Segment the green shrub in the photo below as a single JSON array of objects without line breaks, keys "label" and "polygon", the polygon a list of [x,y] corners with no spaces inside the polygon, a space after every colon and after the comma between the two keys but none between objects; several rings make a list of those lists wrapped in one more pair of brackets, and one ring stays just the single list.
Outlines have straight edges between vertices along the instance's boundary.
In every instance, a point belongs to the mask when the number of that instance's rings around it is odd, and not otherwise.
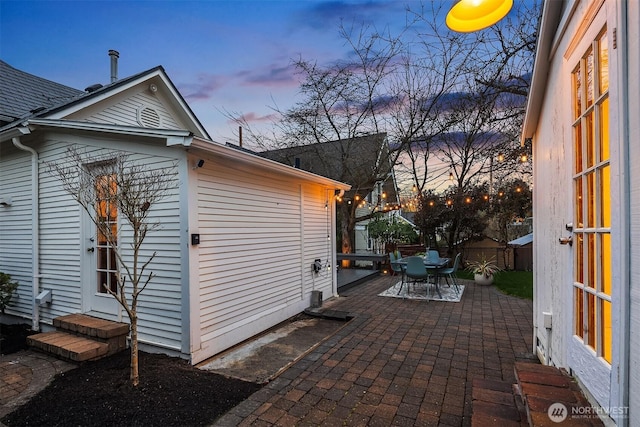
[{"label": "green shrub", "polygon": [[3,315],[6,307],[10,305],[9,304],[14,293],[18,286],[18,281],[11,281],[11,275],[0,272],[0,311]]}]

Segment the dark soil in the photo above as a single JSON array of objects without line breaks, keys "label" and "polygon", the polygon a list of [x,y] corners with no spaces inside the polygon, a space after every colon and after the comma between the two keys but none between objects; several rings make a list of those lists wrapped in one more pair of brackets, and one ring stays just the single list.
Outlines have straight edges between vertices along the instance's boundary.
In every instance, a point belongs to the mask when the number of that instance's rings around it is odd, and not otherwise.
[{"label": "dark soil", "polygon": [[12,324],[10,325],[0,324],[0,355],[10,354],[27,348],[26,341],[27,336],[36,333],[31,330],[29,325],[25,324]]},{"label": "dark soil", "polygon": [[129,380],[130,351],[126,350],[115,355],[93,362],[85,362],[77,368],[57,376],[49,386],[25,404],[1,420],[6,426],[202,426],[210,424],[260,388],[258,384],[230,378],[197,369],[183,360],[162,355],[140,352],[140,384],[134,388]]}]

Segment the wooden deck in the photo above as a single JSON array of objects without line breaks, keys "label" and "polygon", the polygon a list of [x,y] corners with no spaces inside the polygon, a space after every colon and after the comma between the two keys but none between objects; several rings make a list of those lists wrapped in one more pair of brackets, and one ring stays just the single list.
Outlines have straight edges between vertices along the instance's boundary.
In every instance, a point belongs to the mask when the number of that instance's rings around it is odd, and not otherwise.
[{"label": "wooden deck", "polygon": [[338,283],[338,289],[345,289],[351,286],[355,286],[356,285],[379,276],[379,270],[351,268],[346,269],[344,268],[340,268],[337,273]]}]

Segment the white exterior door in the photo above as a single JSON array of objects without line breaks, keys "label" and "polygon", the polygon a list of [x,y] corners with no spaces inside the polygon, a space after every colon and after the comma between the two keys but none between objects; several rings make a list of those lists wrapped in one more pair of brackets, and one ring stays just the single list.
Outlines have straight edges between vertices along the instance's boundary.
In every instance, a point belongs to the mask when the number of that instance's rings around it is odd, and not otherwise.
[{"label": "white exterior door", "polygon": [[[116,280],[117,268],[114,244],[98,228],[87,212],[82,209],[82,217],[83,233],[82,240],[84,244],[82,265],[83,289],[83,311],[106,315],[111,318],[118,314],[118,304],[115,298],[109,291],[118,292],[118,288]],[[116,205],[106,197],[100,197],[101,191],[97,191],[98,195],[95,206],[95,213],[97,220],[109,227],[115,236],[118,232],[118,211]],[[106,187],[103,185],[96,185],[96,189]],[[109,180],[109,177],[101,176],[105,180]]]},{"label": "white exterior door", "polygon": [[573,240],[573,268],[571,288],[573,311],[569,349],[569,366],[604,409],[616,406],[618,382],[615,373],[620,360],[616,350],[619,335],[614,335],[613,325],[617,322],[619,285],[614,279],[614,268],[616,256],[612,250],[619,238],[620,230],[614,229],[618,209],[614,209],[618,183],[613,177],[616,166],[617,140],[610,126],[616,108],[610,101],[610,92],[614,93],[614,81],[609,79],[615,69],[611,55],[616,52],[611,48],[613,23],[607,19],[607,4],[605,4],[582,34],[577,34],[566,57],[567,75],[571,89],[571,135],[567,147],[573,154],[572,170]]}]

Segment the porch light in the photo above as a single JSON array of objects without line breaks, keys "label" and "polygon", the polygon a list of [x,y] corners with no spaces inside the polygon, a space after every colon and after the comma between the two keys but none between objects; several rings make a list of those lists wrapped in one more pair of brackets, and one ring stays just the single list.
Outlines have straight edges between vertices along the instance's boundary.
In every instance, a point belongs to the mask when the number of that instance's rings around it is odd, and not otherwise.
[{"label": "porch light", "polygon": [[513,0],[456,0],[446,17],[446,26],[453,31],[467,33],[482,30],[494,24],[506,16],[513,6]]},{"label": "porch light", "polygon": [[450,172],[449,175],[449,180],[452,181],[454,180],[454,177],[453,172]]}]

